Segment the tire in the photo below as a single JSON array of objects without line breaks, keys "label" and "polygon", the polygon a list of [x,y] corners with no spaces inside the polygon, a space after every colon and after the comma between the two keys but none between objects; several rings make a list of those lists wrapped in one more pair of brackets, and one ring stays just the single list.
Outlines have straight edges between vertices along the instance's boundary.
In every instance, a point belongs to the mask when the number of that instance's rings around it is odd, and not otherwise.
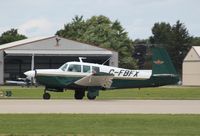
[{"label": "tire", "polygon": [[90,100],[95,100],[96,98],[96,96],[90,96],[88,92],[87,94],[87,98]]},{"label": "tire", "polygon": [[77,100],[82,100],[85,95],[85,91],[83,90],[75,90],[74,98]]},{"label": "tire", "polygon": [[49,100],[51,96],[50,95],[49,93],[44,93],[43,95],[43,99],[48,100]]}]

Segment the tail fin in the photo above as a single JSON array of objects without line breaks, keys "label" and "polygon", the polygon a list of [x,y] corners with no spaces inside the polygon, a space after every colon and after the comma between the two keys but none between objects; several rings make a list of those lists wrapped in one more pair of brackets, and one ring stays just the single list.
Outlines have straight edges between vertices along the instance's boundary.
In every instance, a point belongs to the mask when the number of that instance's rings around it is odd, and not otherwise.
[{"label": "tail fin", "polygon": [[177,73],[175,69],[167,52],[164,48],[153,47],[152,50],[152,74],[154,75],[169,76],[167,75],[176,76],[177,74]]}]

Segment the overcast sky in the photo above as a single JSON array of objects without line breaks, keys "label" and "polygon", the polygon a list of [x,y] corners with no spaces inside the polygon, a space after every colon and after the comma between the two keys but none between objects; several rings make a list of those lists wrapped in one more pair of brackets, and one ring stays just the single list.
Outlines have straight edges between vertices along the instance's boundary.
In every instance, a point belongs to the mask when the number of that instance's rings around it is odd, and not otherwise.
[{"label": "overcast sky", "polygon": [[29,37],[40,36],[49,36],[54,35],[57,30],[62,28],[66,23],[71,22],[72,18],[76,15],[83,15],[85,19],[89,18],[94,15],[104,15],[108,17],[113,21],[115,20],[119,20],[124,28],[129,33],[129,37],[133,39],[140,38],[140,39],[147,38],[151,35],[151,28],[155,22],[168,22],[172,24],[179,20],[185,24],[189,31],[192,36],[200,36],[200,0],[0,0],[0,33],[1,33],[12,28],[18,28],[19,32]]}]

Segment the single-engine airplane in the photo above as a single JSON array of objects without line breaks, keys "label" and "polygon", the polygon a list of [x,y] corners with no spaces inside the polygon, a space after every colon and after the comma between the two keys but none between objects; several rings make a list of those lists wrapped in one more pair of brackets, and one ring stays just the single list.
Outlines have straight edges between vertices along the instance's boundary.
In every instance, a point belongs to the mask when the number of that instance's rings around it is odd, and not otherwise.
[{"label": "single-engine airplane", "polygon": [[[20,78],[20,77],[16,79],[18,80],[7,80],[6,79],[5,84],[10,85],[19,85],[23,87],[26,87],[24,86],[28,87],[34,85],[36,88],[38,85],[35,80],[35,78],[31,76],[30,78],[30,76],[26,76],[26,78]],[[32,54],[31,65],[31,70],[34,70],[34,54]]]},{"label": "single-engine airplane", "polygon": [[137,88],[152,87],[156,87],[166,85],[175,84],[180,80],[166,50],[162,48],[157,48],[153,47],[152,50],[152,70],[133,70],[114,67],[103,65],[90,63],[86,63],[81,60],[80,62],[68,62],[63,65],[57,69],[39,69],[28,71],[24,73],[27,76],[36,78],[36,81],[45,86],[44,94],[43,95],[43,99],[50,99],[50,94],[46,91],[62,92],[66,89],[71,89],[75,90],[74,99],[82,99],[85,95],[85,91],[87,91],[87,98],[91,100],[95,99],[99,94],[99,90],[115,89],[126,88]]}]

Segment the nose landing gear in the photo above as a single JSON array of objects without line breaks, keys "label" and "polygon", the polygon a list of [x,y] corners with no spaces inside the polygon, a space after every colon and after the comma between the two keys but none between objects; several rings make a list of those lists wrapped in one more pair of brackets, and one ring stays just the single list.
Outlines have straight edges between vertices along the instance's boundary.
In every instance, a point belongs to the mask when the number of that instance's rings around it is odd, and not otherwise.
[{"label": "nose landing gear", "polygon": [[44,93],[43,95],[43,99],[48,100],[50,99],[51,95],[48,93]]},{"label": "nose landing gear", "polygon": [[46,87],[44,91],[43,98],[45,100],[49,100],[51,97],[51,95],[45,91],[47,91]]}]

